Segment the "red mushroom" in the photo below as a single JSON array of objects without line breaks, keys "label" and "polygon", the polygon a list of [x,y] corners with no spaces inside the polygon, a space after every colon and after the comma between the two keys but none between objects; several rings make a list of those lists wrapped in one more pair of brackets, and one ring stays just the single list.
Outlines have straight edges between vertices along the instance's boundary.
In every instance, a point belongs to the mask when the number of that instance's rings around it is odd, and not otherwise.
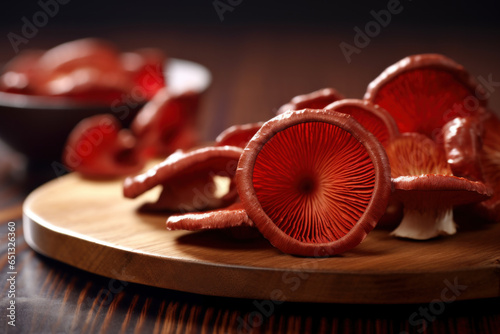
[{"label": "red mushroom", "polygon": [[[384,147],[391,141],[399,135],[399,130],[394,120],[390,114],[378,105],[374,105],[368,101],[355,99],[344,99],[332,103],[324,108],[324,109],[351,115],[357,121],[366,129],[372,133],[381,142]],[[403,208],[400,202],[393,199],[388,205],[385,215],[381,218],[377,226],[387,227],[398,224],[402,217]]]},{"label": "red mushroom", "polygon": [[388,142],[398,136],[399,132],[396,123],[389,113],[380,107],[367,101],[352,99],[344,99],[328,105],[324,109],[330,110],[351,115],[357,121],[366,129],[372,133],[385,147],[388,143]]},{"label": "red mushroom", "polygon": [[404,216],[399,226],[392,232],[393,236],[419,240],[426,240],[442,235],[451,235],[456,233],[456,225],[453,219],[453,206],[483,201],[491,195],[491,191],[485,184],[452,175],[451,170],[446,161],[445,153],[440,149],[436,143],[424,135],[415,133],[406,133],[391,142],[386,149],[391,167],[391,174],[396,196],[404,205]]},{"label": "red mushroom", "polygon": [[456,117],[474,116],[480,113],[482,108],[487,102],[486,95],[483,88],[475,82],[474,78],[460,65],[445,56],[434,54],[421,54],[407,57],[389,67],[370,83],[364,98],[369,101],[379,105],[390,113],[395,120],[401,132],[415,132],[424,134],[433,139],[441,133],[441,129],[444,124]]},{"label": "red mushroom", "polygon": [[495,114],[491,113],[487,118],[484,123],[483,145],[481,153],[481,162],[483,174],[485,181],[493,190],[494,194],[492,198],[479,204],[480,211],[484,217],[495,222],[500,222],[500,119]]},{"label": "red mushroom", "polygon": [[228,128],[222,132],[217,137],[215,141],[215,146],[235,146],[243,148],[247,145],[248,142],[262,126],[265,122],[255,122],[257,123],[252,123],[240,125],[235,125]]},{"label": "red mushroom", "polygon": [[225,208],[224,208],[200,212],[187,213],[178,215],[172,215],[167,219],[166,226],[168,230],[189,230],[194,231],[206,229],[221,229],[242,226],[254,227],[254,223],[249,218],[242,204],[240,203],[235,203]]},{"label": "red mushroom", "polygon": [[480,156],[482,148],[483,123],[479,117],[457,117],[444,125],[442,130],[443,144],[446,153],[447,161],[452,171],[453,175],[459,176],[478,181],[483,181],[481,162]]},{"label": "red mushroom", "polygon": [[207,147],[187,152],[178,151],[170,156],[164,161],[142,174],[125,179],[124,186],[124,196],[128,198],[134,198],[157,186],[162,186],[163,189],[157,202],[146,205],[143,209],[152,210],[182,212],[206,210],[223,207],[235,202],[237,195],[235,189],[231,189],[231,181],[235,173],[238,160],[242,152],[241,148],[226,146],[222,147]]},{"label": "red mushroom", "polygon": [[40,50],[27,50],[22,52],[17,56],[6,64],[3,69],[3,74],[0,75],[0,90],[12,93],[27,94],[36,94],[36,87],[40,85],[44,80],[43,76],[40,76],[39,60],[44,51]]},{"label": "red mushroom", "polygon": [[120,60],[120,53],[111,44],[99,39],[87,38],[61,44],[45,52],[39,59],[39,67],[47,79],[44,85],[38,87],[40,95],[48,95],[67,96],[98,102],[103,101],[109,103],[119,98],[124,93],[128,93],[133,86],[133,82],[122,67]]},{"label": "red mushroom", "polygon": [[261,236],[254,223],[248,216],[241,203],[237,202],[227,207],[218,209],[201,212],[186,213],[178,215],[173,215],[168,218],[166,224],[167,230],[187,230],[191,231],[210,230],[222,230],[235,239],[253,239]]},{"label": "red mushroom", "polygon": [[87,118],[78,123],[69,136],[63,154],[63,162],[70,170],[79,172],[83,175],[93,177],[108,177],[128,175],[136,173],[142,169],[145,163],[145,160],[137,149],[135,139],[129,131],[121,128],[119,121],[113,116],[105,114]]},{"label": "red mushroom", "polygon": [[263,235],[276,247],[285,253],[309,256],[326,256],[341,253],[358,245],[373,228],[384,213],[391,193],[390,170],[384,149],[377,139],[350,116],[332,111],[307,109],[279,115],[265,123],[245,148],[238,165],[236,181],[240,198],[249,216]]},{"label": "red mushroom", "polygon": [[71,97],[76,100],[81,100],[85,102],[100,103],[111,103],[121,98],[123,94],[127,94],[132,88],[132,83],[123,72],[109,73],[104,73],[97,69],[93,68],[84,67],[75,70],[69,73],[56,76],[47,81],[43,87],[42,95]]},{"label": "red mushroom", "polygon": [[111,44],[106,41],[94,38],[85,38],[60,44],[46,51],[40,59],[40,65],[44,70],[54,75],[68,74],[78,68],[87,67],[95,68],[101,71],[110,72],[121,71],[122,67],[120,61],[120,52]]},{"label": "red mushroom", "polygon": [[131,130],[138,139],[138,145],[150,156],[166,156],[178,149],[188,149],[194,146],[197,141],[196,131],[194,130],[195,114],[199,100],[199,93],[187,92],[179,95],[170,93],[166,88],[163,88],[141,109],[134,119],[131,125]]},{"label": "red mushroom", "polygon": [[131,77],[135,85],[141,89],[145,100],[149,100],[162,88],[166,86],[166,80],[164,74],[164,66],[166,59],[166,55],[161,50],[153,48],[147,48],[145,49],[140,49],[133,52],[126,52],[121,55],[121,62],[125,70]]},{"label": "red mushroom", "polygon": [[284,105],[280,107],[276,113],[278,115],[288,111],[299,110],[307,108],[312,109],[322,109],[331,103],[342,99],[345,97],[340,93],[332,88],[325,88],[306,94],[295,96],[291,101]]}]

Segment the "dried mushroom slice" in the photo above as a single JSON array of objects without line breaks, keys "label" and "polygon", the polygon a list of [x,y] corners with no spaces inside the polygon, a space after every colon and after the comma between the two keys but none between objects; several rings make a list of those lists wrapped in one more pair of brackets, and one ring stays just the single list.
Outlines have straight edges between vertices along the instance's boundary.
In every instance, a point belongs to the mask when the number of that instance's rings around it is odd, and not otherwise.
[{"label": "dried mushroom slice", "polygon": [[328,256],[341,253],[358,245],[373,228],[384,213],[391,193],[390,170],[384,149],[378,140],[349,115],[323,110],[305,109],[280,115],[266,122],[245,148],[238,165],[236,181],[240,198],[249,216],[263,235],[276,247],[285,253],[307,256]]}]

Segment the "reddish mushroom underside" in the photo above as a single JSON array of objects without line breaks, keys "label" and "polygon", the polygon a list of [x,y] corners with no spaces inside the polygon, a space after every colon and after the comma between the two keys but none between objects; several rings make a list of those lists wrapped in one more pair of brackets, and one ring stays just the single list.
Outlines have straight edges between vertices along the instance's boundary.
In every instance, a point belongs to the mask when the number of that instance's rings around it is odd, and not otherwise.
[{"label": "reddish mushroom underside", "polygon": [[424,240],[431,239],[441,235],[451,235],[456,233],[456,225],[453,219],[453,206],[483,201],[491,195],[491,191],[485,184],[452,175],[450,167],[447,163],[444,151],[431,139],[421,134],[413,133],[405,133],[390,143],[387,148],[387,153],[391,166],[392,181],[395,189],[395,197],[404,204],[404,216],[398,227],[391,234],[395,236],[409,239]]},{"label": "reddish mushroom underside", "polygon": [[389,67],[370,83],[364,98],[369,101],[380,106],[389,112],[395,120],[401,132],[414,132],[423,134],[434,139],[439,135],[444,124],[456,117],[478,115],[487,101],[485,91],[463,67],[447,57],[436,54],[421,54],[407,57]]},{"label": "reddish mushroom underside", "polygon": [[250,217],[264,236],[276,247],[286,253],[309,256],[326,256],[340,253],[358,245],[375,225],[385,211],[391,190],[389,168],[383,148],[376,138],[350,116],[330,111],[306,109],[282,114],[265,123],[248,144],[239,162],[236,180],[241,200]]}]

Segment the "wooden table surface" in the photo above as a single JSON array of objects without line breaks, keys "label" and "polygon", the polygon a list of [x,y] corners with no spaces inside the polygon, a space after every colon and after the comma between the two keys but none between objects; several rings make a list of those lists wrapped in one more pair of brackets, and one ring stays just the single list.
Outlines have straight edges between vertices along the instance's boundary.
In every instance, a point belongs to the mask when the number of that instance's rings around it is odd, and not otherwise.
[{"label": "wooden table surface", "polygon": [[[290,332],[304,333],[500,333],[500,298],[443,303],[439,294],[427,303],[403,305],[353,305],[335,304],[273,303],[267,300],[253,300],[212,297],[154,288],[97,276],[71,267],[40,255],[31,250],[23,238],[21,205],[27,194],[39,184],[56,177],[48,166],[37,166],[20,179],[5,178],[0,183],[0,232],[2,283],[0,332],[19,333],[182,333],[190,332],[213,333],[249,332],[264,333]],[[362,97],[367,84],[387,66],[409,54],[431,52],[444,53],[466,66],[475,76],[492,77],[495,82],[500,81],[499,44],[499,30],[443,26],[429,31],[389,28],[376,37],[347,63],[339,47],[342,40],[351,43],[355,34],[351,27],[334,28],[282,26],[241,26],[220,24],[216,27],[181,26],[123,27],[90,28],[83,33],[81,29],[60,31],[48,26],[31,42],[32,47],[49,47],[61,42],[86,35],[108,37],[125,50],[145,46],[160,46],[173,57],[192,60],[206,65],[213,72],[213,84],[204,99],[199,120],[199,129],[204,140],[211,140],[228,125],[268,119],[275,109],[295,95],[329,86],[334,87],[349,97]],[[15,275],[16,327],[9,326],[7,316],[10,290],[7,237],[9,223],[15,226],[16,239],[15,252]],[[500,112],[500,92],[492,91],[491,107]],[[1,62],[14,55],[5,42]]]}]

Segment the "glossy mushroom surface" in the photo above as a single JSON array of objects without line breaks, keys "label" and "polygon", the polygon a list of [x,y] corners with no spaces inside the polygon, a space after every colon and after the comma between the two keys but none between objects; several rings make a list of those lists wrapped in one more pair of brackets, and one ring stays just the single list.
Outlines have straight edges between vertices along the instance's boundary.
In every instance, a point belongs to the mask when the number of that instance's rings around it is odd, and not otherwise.
[{"label": "glossy mushroom surface", "polygon": [[488,219],[495,222],[500,222],[500,121],[499,117],[491,113],[484,123],[484,133],[482,138],[483,144],[481,155],[481,163],[483,174],[486,184],[492,188],[494,193],[492,198],[479,204],[481,214]]},{"label": "glossy mushroom surface", "polygon": [[479,117],[457,117],[444,125],[442,130],[443,134],[443,146],[446,153],[447,162],[455,176],[459,176],[478,181],[484,181],[481,163],[481,154],[483,142],[483,123]]}]

